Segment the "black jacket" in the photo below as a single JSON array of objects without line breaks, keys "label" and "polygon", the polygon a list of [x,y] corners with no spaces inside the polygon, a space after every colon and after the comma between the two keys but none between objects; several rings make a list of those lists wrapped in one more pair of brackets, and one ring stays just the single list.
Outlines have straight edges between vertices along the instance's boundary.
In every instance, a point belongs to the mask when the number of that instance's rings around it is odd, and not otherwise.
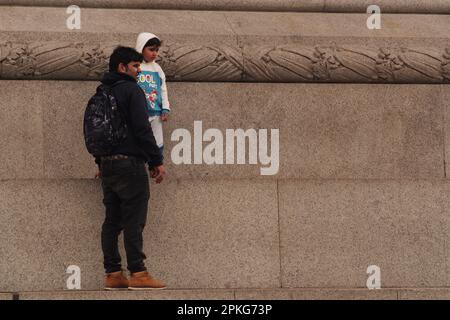
[{"label": "black jacket", "polygon": [[[128,133],[127,138],[124,143],[114,149],[111,155],[117,154],[121,154],[138,157],[146,161],[152,166],[158,166],[163,164],[162,156],[156,143],[148,117],[145,95],[143,91],[139,86],[134,78],[124,73],[112,72],[105,73],[101,82],[106,85],[112,85],[118,81],[123,81],[113,87],[112,92],[116,99],[119,110],[124,117],[128,127]],[[99,165],[100,159],[96,158],[95,162]]]}]

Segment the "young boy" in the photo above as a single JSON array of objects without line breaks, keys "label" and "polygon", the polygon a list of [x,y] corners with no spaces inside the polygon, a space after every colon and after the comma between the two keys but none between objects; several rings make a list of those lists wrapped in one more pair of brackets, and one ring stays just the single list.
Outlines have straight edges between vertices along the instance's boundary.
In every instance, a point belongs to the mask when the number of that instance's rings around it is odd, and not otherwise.
[{"label": "young boy", "polygon": [[170,110],[167,91],[165,75],[159,64],[154,61],[157,58],[162,41],[155,34],[143,32],[138,35],[136,45],[136,50],[143,55],[144,59],[143,63],[141,65],[141,72],[138,77],[138,85],[144,90],[147,102],[147,107],[149,115],[149,119],[156,142],[161,151],[161,155],[163,152],[163,135],[162,122],[167,121]]}]

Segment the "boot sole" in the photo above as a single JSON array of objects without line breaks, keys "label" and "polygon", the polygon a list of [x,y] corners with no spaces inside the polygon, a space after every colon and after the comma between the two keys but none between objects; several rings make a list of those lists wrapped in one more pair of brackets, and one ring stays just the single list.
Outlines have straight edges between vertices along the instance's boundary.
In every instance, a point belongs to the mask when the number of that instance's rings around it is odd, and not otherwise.
[{"label": "boot sole", "polygon": [[146,287],[128,287],[128,290],[137,291],[144,291],[149,290],[147,291],[154,290],[162,290],[167,288],[165,287],[158,288]]},{"label": "boot sole", "polygon": [[104,290],[109,291],[121,291],[128,290],[128,289],[127,287],[121,288],[111,288],[105,287]]}]

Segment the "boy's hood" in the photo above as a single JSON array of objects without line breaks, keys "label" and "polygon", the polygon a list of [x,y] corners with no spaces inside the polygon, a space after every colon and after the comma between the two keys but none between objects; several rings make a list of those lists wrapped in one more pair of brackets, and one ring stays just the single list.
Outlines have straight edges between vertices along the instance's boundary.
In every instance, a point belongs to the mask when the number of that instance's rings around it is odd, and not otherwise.
[{"label": "boy's hood", "polygon": [[157,36],[151,33],[145,32],[141,33],[140,33],[137,38],[136,45],[135,49],[140,53],[142,54],[143,49],[148,40],[153,39],[151,38],[156,38],[160,40]]}]

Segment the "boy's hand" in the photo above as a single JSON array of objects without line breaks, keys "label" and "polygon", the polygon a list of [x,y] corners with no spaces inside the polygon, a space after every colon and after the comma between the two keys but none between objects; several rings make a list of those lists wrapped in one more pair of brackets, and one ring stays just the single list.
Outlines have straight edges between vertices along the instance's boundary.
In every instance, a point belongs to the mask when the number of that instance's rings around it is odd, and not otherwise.
[{"label": "boy's hand", "polygon": [[98,171],[95,175],[94,179],[100,179],[102,177],[101,172],[99,169]]},{"label": "boy's hand", "polygon": [[163,165],[157,167],[155,167],[150,170],[151,179],[152,178],[156,180],[154,181],[158,184],[162,182],[166,173],[165,169]]},{"label": "boy's hand", "polygon": [[168,120],[169,116],[169,114],[167,113],[162,113],[160,117],[163,122],[166,122]]}]

